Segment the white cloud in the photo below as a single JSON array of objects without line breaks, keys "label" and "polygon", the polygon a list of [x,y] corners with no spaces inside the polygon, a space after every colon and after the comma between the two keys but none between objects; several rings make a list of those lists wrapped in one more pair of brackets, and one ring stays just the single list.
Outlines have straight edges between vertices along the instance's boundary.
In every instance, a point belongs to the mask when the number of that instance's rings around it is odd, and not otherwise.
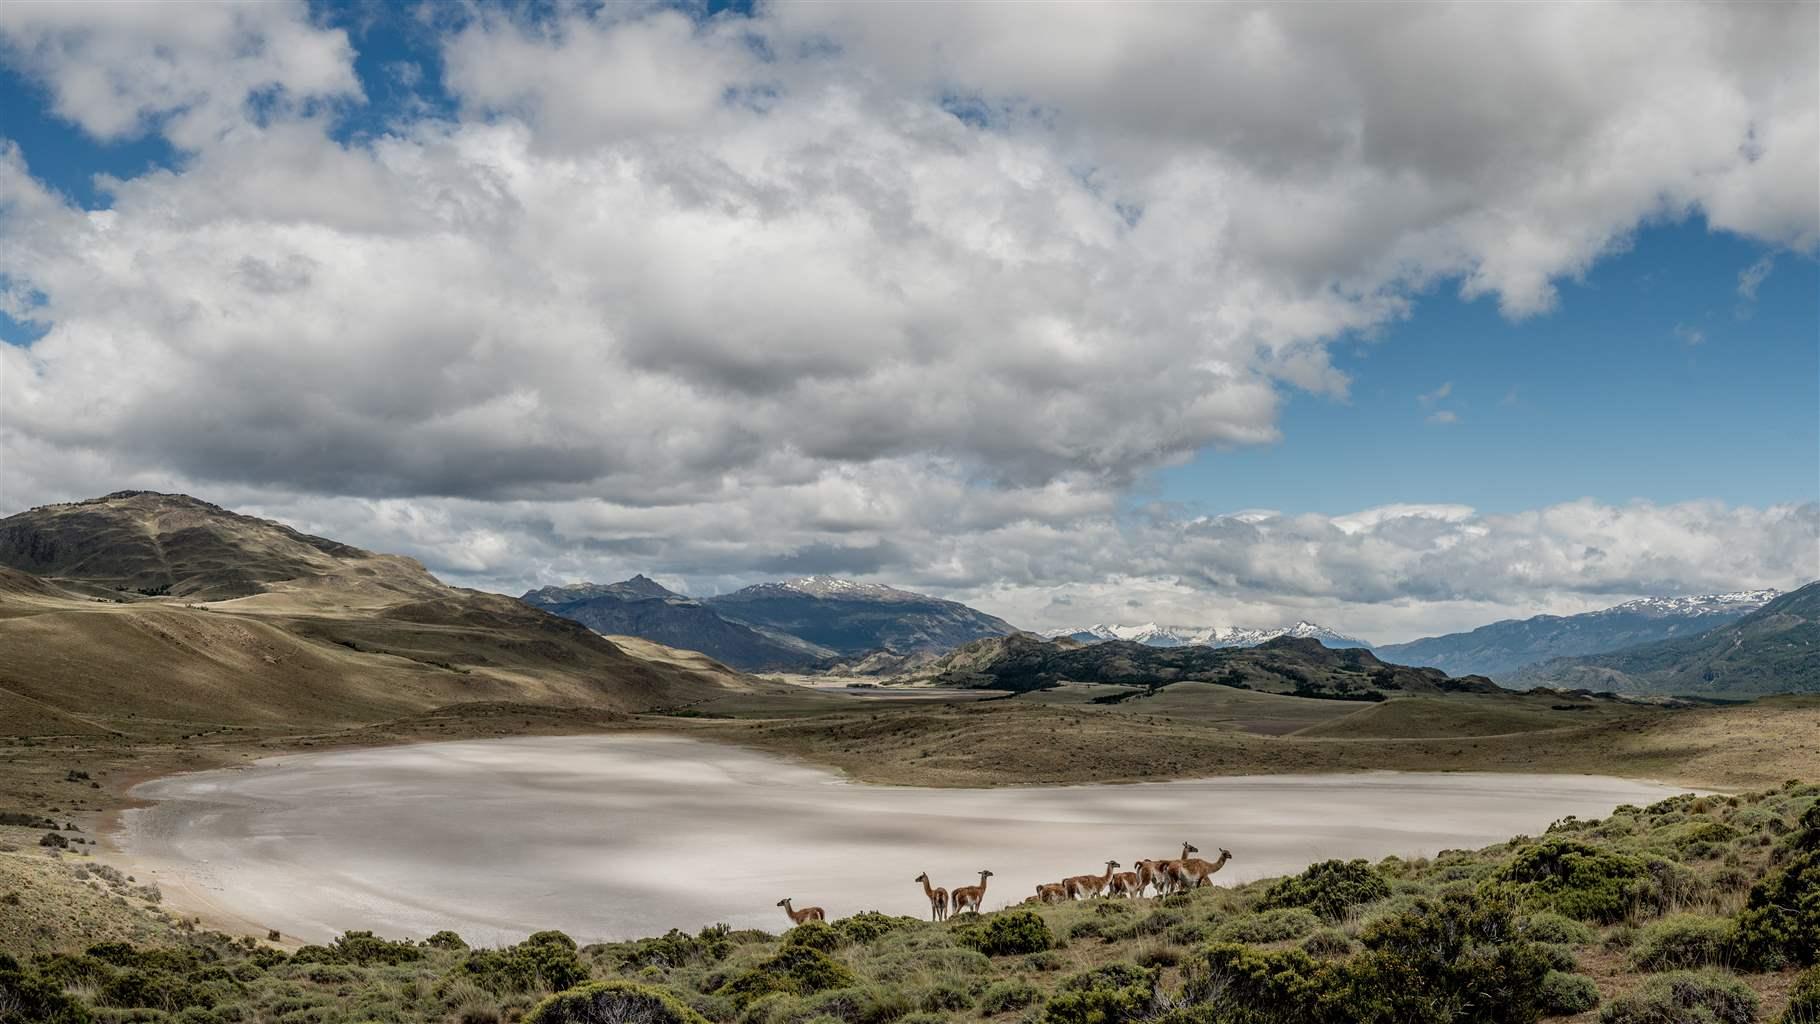
[{"label": "white cloud", "polygon": [[1418,403],[1425,407],[1429,407],[1451,395],[1454,384],[1450,381],[1445,382],[1435,389],[1431,391],[1418,396]]},{"label": "white cloud", "polygon": [[[0,303],[49,329],[30,349],[0,346],[0,499],[10,506],[137,485],[186,487],[413,551],[462,578],[504,586],[613,571],[661,571],[717,585],[811,564],[1021,602],[1042,587],[1175,578],[1213,532],[1288,530],[1238,518],[1126,528],[1113,515],[1134,479],[1204,448],[1272,442],[1286,389],[1346,394],[1327,344],[1406,316],[1417,291],[1449,278],[1518,316],[1549,308],[1557,279],[1579,274],[1648,219],[1700,211],[1716,229],[1811,252],[1820,236],[1814,193],[1816,12],[1811,6],[1324,6],[976,5],[935,20],[911,5],[779,5],[699,22],[646,6],[562,9],[535,24],[481,11],[445,41],[446,80],[462,111],[353,146],[330,137],[333,105],[360,100],[348,39],[295,4],[169,8],[0,5],[4,59],[45,84],[57,112],[102,139],[158,129],[190,153],[181,167],[115,183],[108,211],[77,210],[31,177],[29,151],[0,154]],[[1360,530],[1316,522],[1274,570],[1241,588],[1252,608],[1331,599],[1353,609],[1446,589],[1405,563],[1377,569],[1365,541],[1466,528],[1416,515]],[[1308,546],[1350,554],[1373,587],[1345,589],[1301,557]],[[1656,581],[1677,587],[1716,577],[1726,552],[1702,544],[1708,563],[1680,565]],[[1219,574],[1157,590],[1213,600]],[[1555,580],[1538,602],[1609,585]]]},{"label": "white cloud", "polygon": [[1707,339],[1705,333],[1702,329],[1685,324],[1677,324],[1672,333],[1688,347],[1694,347],[1704,343]]},{"label": "white cloud", "polygon": [[1737,293],[1745,302],[1755,303],[1761,285],[1773,271],[1775,262],[1775,254],[1771,253],[1762,257],[1741,271],[1738,278]]}]

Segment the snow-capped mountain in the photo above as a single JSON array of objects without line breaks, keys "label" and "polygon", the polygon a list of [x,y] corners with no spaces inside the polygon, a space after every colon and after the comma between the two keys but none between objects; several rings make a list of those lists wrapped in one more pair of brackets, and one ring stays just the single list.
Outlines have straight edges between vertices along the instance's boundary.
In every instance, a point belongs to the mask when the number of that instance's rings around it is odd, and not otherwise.
[{"label": "snow-capped mountain", "polygon": [[822,574],[782,581],[761,583],[730,593],[702,599],[703,603],[727,618],[760,629],[788,635],[850,657],[882,649],[902,654],[946,650],[983,637],[1008,635],[1016,630],[1010,623],[958,603],[874,583],[861,583]]},{"label": "snow-capped mountain", "polygon": [[1524,666],[1557,658],[1597,655],[1633,646],[1699,634],[1756,611],[1780,595],[1773,589],[1707,595],[1642,598],[1592,612],[1568,616],[1543,615],[1521,620],[1502,620],[1468,631],[1378,647],[1376,653],[1389,662],[1437,667],[1454,675],[1474,673],[1507,679]]},{"label": "snow-capped mountain", "polygon": [[1316,623],[1300,621],[1292,625],[1270,629],[1252,629],[1237,627],[1164,626],[1153,622],[1136,625],[1098,624],[1083,628],[1067,628],[1043,631],[1042,635],[1052,638],[1065,636],[1086,644],[1115,640],[1133,641],[1156,647],[1198,646],[1219,647],[1252,647],[1283,636],[1317,639],[1329,647],[1369,647],[1365,642]]}]

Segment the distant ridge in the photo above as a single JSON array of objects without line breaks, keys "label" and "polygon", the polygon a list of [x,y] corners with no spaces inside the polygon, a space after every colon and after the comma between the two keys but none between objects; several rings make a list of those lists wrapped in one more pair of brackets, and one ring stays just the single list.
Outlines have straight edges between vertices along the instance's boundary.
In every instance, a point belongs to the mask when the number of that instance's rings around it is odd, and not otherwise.
[{"label": "distant ridge", "polygon": [[1321,625],[1303,620],[1286,627],[1259,629],[1232,627],[1163,626],[1153,622],[1139,625],[1097,624],[1082,628],[1074,627],[1042,631],[1039,635],[1050,638],[1065,636],[1084,643],[1096,643],[1117,640],[1136,642],[1156,647],[1199,646],[1220,648],[1256,646],[1281,637],[1316,639],[1329,648],[1370,647],[1366,642]]},{"label": "distant ridge", "polygon": [[1678,695],[1747,698],[1782,693],[1820,693],[1820,581],[1776,597],[1749,614],[1694,635],[1653,642],[1595,655],[1554,659],[1515,672],[1513,681],[1526,685],[1542,685]]},{"label": "distant ridge", "polygon": [[1650,642],[1695,635],[1753,612],[1779,596],[1776,590],[1758,590],[1699,596],[1643,598],[1598,611],[1569,616],[1542,615],[1520,620],[1501,620],[1473,630],[1374,648],[1380,655],[1394,661],[1438,667],[1451,673],[1482,673],[1497,678],[1513,675],[1525,666],[1551,658],[1596,654]]},{"label": "distant ridge", "polygon": [[671,647],[698,652],[744,672],[786,669],[832,656],[835,652],[787,635],[760,629],[727,618],[701,602],[676,593],[640,574],[622,582],[607,584],[582,583],[541,588],[522,595],[521,601],[579,623],[601,634],[638,637]]},{"label": "distant ridge", "polygon": [[761,583],[728,594],[702,599],[704,603],[725,617],[758,628],[792,636],[845,657],[884,651],[900,654],[943,652],[979,638],[1009,635],[1017,630],[1010,623],[965,605],[880,584],[864,583],[818,574],[780,582]]}]

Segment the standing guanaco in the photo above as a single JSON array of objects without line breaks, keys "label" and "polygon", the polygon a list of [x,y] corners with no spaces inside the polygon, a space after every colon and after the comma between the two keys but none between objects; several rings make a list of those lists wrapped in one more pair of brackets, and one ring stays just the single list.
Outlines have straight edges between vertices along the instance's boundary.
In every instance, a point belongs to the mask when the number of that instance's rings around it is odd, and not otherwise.
[{"label": "standing guanaco", "polygon": [[1198,848],[1185,841],[1182,845],[1181,858],[1174,860],[1166,860],[1155,862],[1155,867],[1158,876],[1157,880],[1158,894],[1163,895],[1174,890],[1177,884],[1176,867],[1189,858],[1190,854],[1198,852]]},{"label": "standing guanaco", "polygon": [[1067,901],[1068,897],[1065,886],[1059,883],[1037,883],[1036,888],[1036,894],[1035,899],[1039,902],[1047,904],[1059,904]]},{"label": "standing guanaco", "polygon": [[1138,895],[1140,887],[1139,875],[1136,870],[1119,872],[1111,876],[1107,888],[1108,895],[1115,896],[1124,896],[1134,898]]},{"label": "standing guanaco", "polygon": [[1118,862],[1109,860],[1103,875],[1090,875],[1072,876],[1063,881],[1070,898],[1081,899],[1099,895],[1105,888],[1115,871],[1120,866]]},{"label": "standing guanaco", "polygon": [[1209,876],[1219,871],[1232,857],[1230,852],[1222,848],[1217,861],[1186,857],[1174,863],[1171,873],[1177,885],[1184,890],[1211,884]]},{"label": "standing guanaco", "polygon": [[990,870],[981,870],[979,873],[980,881],[978,885],[957,887],[951,894],[952,905],[955,913],[961,913],[970,909],[976,913],[981,912],[988,879],[994,875]]},{"label": "standing guanaco", "polygon": [[794,925],[800,925],[808,921],[826,921],[824,910],[819,907],[806,907],[800,910],[792,909],[792,898],[785,898],[779,901],[776,905],[783,908]]},{"label": "standing guanaco", "polygon": [[1137,881],[1134,896],[1142,897],[1148,887],[1155,885],[1159,896],[1163,893],[1164,877],[1159,865],[1163,862],[1152,859],[1141,859],[1134,864]]},{"label": "standing guanaco", "polygon": [[949,893],[945,888],[932,886],[929,877],[926,872],[916,877],[913,881],[920,882],[930,903],[932,919],[937,921],[947,918],[949,910]]}]

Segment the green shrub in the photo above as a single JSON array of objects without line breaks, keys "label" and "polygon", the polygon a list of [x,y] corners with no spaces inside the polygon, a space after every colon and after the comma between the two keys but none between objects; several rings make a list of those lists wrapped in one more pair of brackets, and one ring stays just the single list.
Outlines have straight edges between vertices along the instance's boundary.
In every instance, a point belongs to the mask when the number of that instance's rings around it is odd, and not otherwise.
[{"label": "green shrub", "polygon": [[1390,884],[1364,860],[1341,861],[1336,859],[1313,864],[1297,875],[1279,880],[1266,891],[1261,909],[1301,907],[1309,909],[1330,921],[1340,921],[1351,907],[1385,898],[1391,895]]},{"label": "green shrub", "polygon": [[1042,999],[1041,990],[1021,979],[1008,979],[991,984],[984,990],[978,1002],[980,1013],[988,1016],[1024,1008],[1036,1003]]},{"label": "green shrub", "polygon": [[1568,946],[1583,946],[1592,944],[1596,939],[1595,933],[1585,924],[1558,914],[1544,912],[1524,916],[1518,920],[1519,933],[1533,941]]},{"label": "green shrub", "polygon": [[975,1002],[973,995],[966,987],[951,981],[940,981],[923,990],[917,995],[916,1002],[919,1009],[926,1012],[939,1012],[971,1010]]},{"label": "green shrub", "polygon": [[1820,965],[1809,969],[1800,976],[1790,993],[1790,1002],[1777,1024],[1820,1024]]},{"label": "green shrub", "polygon": [[1510,862],[1499,876],[1524,902],[1577,919],[1611,923],[1622,919],[1637,902],[1650,877],[1647,865],[1638,858],[1615,853],[1576,839],[1552,836],[1524,849]]},{"label": "green shrub", "polygon": [[819,921],[809,921],[791,928],[784,936],[783,945],[804,947],[819,950],[823,952],[832,952],[842,944],[842,937],[827,923]]},{"label": "green shrub", "polygon": [[601,981],[586,984],[554,995],[537,1004],[524,1019],[528,1024],[708,1024],[706,1019],[668,992],[652,987],[624,981]]},{"label": "green shrub", "polygon": [[1758,1002],[1754,994],[1736,978],[1723,972],[1711,969],[1697,972],[1675,972],[1651,977],[1636,989],[1612,1000],[1600,1015],[1601,1024],[1755,1024]]},{"label": "green shrub", "polygon": [[1214,929],[1214,938],[1219,941],[1261,944],[1297,939],[1306,936],[1322,925],[1320,920],[1311,910],[1295,907],[1244,915],[1227,920]]},{"label": "green shrub", "polygon": [[989,956],[1019,955],[1040,952],[1055,947],[1055,938],[1040,915],[1030,911],[1012,911],[993,916],[983,924],[971,924],[958,931],[957,939]]},{"label": "green shrub", "polygon": [[917,918],[888,915],[875,911],[865,911],[834,922],[834,928],[846,942],[867,945],[889,933],[922,923]]},{"label": "green shrub", "polygon": [[861,985],[826,991],[803,1000],[797,1011],[791,1015],[791,1019],[818,1018],[852,1024],[886,1024],[912,1013],[916,1009],[908,994],[900,989],[876,985]]},{"label": "green shrub", "polygon": [[1301,949],[1310,955],[1318,958],[1347,956],[1353,951],[1352,940],[1342,930],[1326,928],[1312,932],[1301,944]]},{"label": "green shrub", "polygon": [[1402,1023],[1471,1020],[1488,1024],[1528,1024],[1542,1009],[1542,981],[1556,963],[1551,950],[1518,935],[1510,903],[1502,897],[1467,893],[1426,901],[1411,912],[1374,923],[1360,937],[1366,950],[1345,963],[1349,978],[1348,1011],[1355,1019]]},{"label": "green shrub", "polygon": [[1182,998],[1198,1012],[1187,1019],[1211,1020],[1223,1024],[1300,1024],[1327,1021],[1330,1016],[1322,1012],[1323,995],[1344,984],[1335,967],[1324,967],[1301,950],[1267,951],[1235,943],[1213,943],[1203,949],[1197,963],[1191,964],[1184,981]]},{"label": "green shrub", "polygon": [[573,988],[588,980],[590,972],[578,955],[573,940],[561,932],[546,931],[535,933],[519,944],[504,949],[471,951],[462,963],[463,972],[480,986],[496,994],[531,991],[541,987],[558,991]]},{"label": "green shrub", "polygon": [[424,940],[423,945],[429,948],[444,950],[466,950],[468,946],[458,933],[451,930],[440,930]]},{"label": "green shrub", "polygon": [[761,996],[776,992],[803,995],[852,986],[856,980],[850,969],[819,950],[804,946],[783,946],[774,955],[738,975],[719,988],[718,993],[729,998],[741,1009]]},{"label": "green shrub", "polygon": [[394,941],[380,938],[370,931],[348,931],[333,941],[329,948],[334,962],[365,966],[378,964],[393,965],[421,960],[424,955],[421,949],[407,941]]},{"label": "green shrub", "polygon": [[1150,1016],[1156,1001],[1157,972],[1133,964],[1115,963],[1076,975],[1064,980],[1046,1006],[1043,1019],[1050,1024],[1117,1024]]},{"label": "green shrub", "polygon": [[1805,812],[1801,828],[1785,839],[1786,862],[1751,888],[1737,924],[1736,954],[1740,962],[1759,968],[1774,968],[1784,964],[1811,965],[1820,960],[1820,803]]},{"label": "green shrub", "polygon": [[1557,970],[1552,970],[1544,976],[1540,991],[1542,1011],[1547,1016],[1569,1016],[1589,1011],[1599,1006],[1600,996],[1596,983],[1585,975]]},{"label": "green shrub", "polygon": [[35,1024],[90,1024],[93,1018],[88,1009],[66,995],[59,984],[47,980],[35,974],[21,971],[11,957],[6,957],[6,964],[0,965],[0,1020],[13,1020]]},{"label": "green shrub", "polygon": [[648,967],[671,969],[695,962],[716,962],[725,958],[732,948],[729,929],[723,924],[703,928],[695,937],[673,928],[663,936],[608,946],[607,953],[624,968],[637,969]]},{"label": "green shrub", "polygon": [[1729,920],[1690,914],[1681,914],[1650,923],[1639,931],[1631,947],[1631,963],[1636,970],[1656,972],[1722,965],[1733,942],[1734,927]]}]

